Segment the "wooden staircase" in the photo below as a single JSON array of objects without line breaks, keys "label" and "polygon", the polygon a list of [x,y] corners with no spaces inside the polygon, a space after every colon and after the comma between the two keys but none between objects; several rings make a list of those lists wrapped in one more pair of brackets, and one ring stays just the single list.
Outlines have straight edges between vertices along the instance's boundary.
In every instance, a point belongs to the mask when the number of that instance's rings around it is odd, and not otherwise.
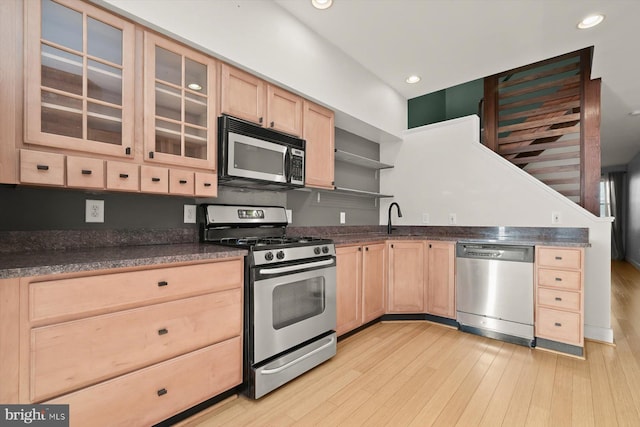
[{"label": "wooden staircase", "polygon": [[600,117],[600,79],[590,80],[592,48],[585,49],[487,77],[484,83],[484,101],[482,142],[502,156],[594,214],[599,215],[600,141],[599,135]]}]

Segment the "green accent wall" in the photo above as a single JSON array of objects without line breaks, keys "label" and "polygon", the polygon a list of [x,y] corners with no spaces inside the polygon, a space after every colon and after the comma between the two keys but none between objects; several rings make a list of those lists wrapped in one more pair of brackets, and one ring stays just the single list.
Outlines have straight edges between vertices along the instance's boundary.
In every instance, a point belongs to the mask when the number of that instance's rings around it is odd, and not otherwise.
[{"label": "green accent wall", "polygon": [[477,80],[465,83],[408,100],[408,128],[413,128],[478,113],[478,106],[480,101],[484,95],[484,79]]}]

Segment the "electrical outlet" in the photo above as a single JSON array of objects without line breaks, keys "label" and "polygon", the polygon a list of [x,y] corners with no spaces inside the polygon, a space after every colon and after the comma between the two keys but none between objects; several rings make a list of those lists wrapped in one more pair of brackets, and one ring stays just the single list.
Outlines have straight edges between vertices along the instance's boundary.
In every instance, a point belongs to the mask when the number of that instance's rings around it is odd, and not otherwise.
[{"label": "electrical outlet", "polygon": [[346,213],[344,212],[340,212],[340,224],[345,224],[346,222]]},{"label": "electrical outlet", "polygon": [[561,222],[561,216],[560,212],[554,211],[551,216],[551,223],[554,224],[560,224]]},{"label": "electrical outlet", "polygon": [[457,221],[456,215],[455,213],[451,213],[450,212],[448,220],[449,218],[448,224],[451,225],[455,225]]},{"label": "electrical outlet", "polygon": [[425,224],[429,224],[430,220],[429,214],[427,213],[422,213],[422,223]]},{"label": "electrical outlet", "polygon": [[91,200],[87,199],[85,207],[85,223],[104,223],[104,200]]},{"label": "electrical outlet", "polygon": [[192,223],[196,223],[196,205],[184,205],[184,222],[185,224]]}]

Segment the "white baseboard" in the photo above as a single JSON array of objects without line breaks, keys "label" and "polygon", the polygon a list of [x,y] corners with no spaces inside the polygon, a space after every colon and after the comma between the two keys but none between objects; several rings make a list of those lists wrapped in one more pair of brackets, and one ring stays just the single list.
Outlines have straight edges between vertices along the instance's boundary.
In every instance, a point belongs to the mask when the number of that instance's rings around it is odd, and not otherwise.
[{"label": "white baseboard", "polygon": [[627,257],[625,260],[626,261],[633,265],[639,270],[640,270],[640,262],[637,261]]},{"label": "white baseboard", "polygon": [[610,328],[604,328],[596,326],[586,325],[585,323],[584,328],[584,337],[588,339],[609,343],[614,343],[613,330]]}]

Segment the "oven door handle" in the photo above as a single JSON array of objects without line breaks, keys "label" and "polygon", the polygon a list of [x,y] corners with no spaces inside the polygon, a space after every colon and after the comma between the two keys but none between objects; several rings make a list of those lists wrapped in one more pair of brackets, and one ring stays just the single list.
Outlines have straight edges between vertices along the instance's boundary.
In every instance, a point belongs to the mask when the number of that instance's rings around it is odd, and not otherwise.
[{"label": "oven door handle", "polygon": [[268,375],[272,374],[276,374],[300,362],[329,347],[333,345],[336,338],[332,336],[329,342],[308,353],[304,354],[304,355],[285,364],[277,368],[271,369],[265,369],[260,372],[263,374]]},{"label": "oven door handle", "polygon": [[289,266],[259,269],[259,274],[277,274],[290,272],[300,270],[304,270],[317,267],[325,266],[334,264],[334,259],[328,259],[330,260],[325,260],[308,263]]}]

